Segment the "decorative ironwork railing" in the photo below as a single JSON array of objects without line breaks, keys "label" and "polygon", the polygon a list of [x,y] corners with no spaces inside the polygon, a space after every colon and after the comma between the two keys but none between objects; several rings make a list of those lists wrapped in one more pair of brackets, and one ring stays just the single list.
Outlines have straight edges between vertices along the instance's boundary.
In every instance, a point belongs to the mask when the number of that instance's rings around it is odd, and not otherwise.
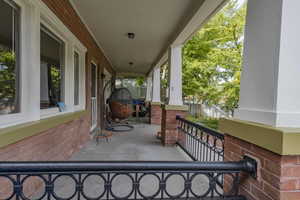
[{"label": "decorative ironwork railing", "polygon": [[176,118],[178,122],[178,138],[177,143],[194,161],[211,162],[219,161],[223,161],[224,157],[224,135],[214,130],[196,123],[192,122],[178,116]]},{"label": "decorative ironwork railing", "polygon": [[[239,175],[242,171],[248,173],[255,175],[256,169],[256,164],[252,159],[246,158],[239,162],[4,162],[0,163],[0,191],[1,199],[15,199],[19,200],[36,199],[85,199],[89,200],[104,199],[178,199],[227,200],[245,200],[243,196],[238,195]],[[228,191],[224,192],[222,188],[218,184],[224,176],[227,177],[228,187]]]}]

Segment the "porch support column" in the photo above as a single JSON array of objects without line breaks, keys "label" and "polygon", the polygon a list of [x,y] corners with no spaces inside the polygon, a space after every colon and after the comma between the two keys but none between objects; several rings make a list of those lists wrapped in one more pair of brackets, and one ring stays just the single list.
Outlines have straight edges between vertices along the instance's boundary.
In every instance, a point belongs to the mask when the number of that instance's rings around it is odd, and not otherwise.
[{"label": "porch support column", "polygon": [[182,91],[182,45],[175,46],[171,46],[169,50],[169,96],[168,94],[169,99],[168,104],[163,106],[162,117],[162,122],[161,131],[162,141],[163,145],[172,145],[176,144],[177,140],[177,123],[176,116],[179,115],[182,117],[185,117],[187,113],[187,106],[183,106]]},{"label": "porch support column", "polygon": [[153,71],[152,78],[153,82],[152,80],[152,103],[161,103],[161,85],[160,81],[161,83],[160,76],[160,66],[156,66]]},{"label": "porch support column", "polygon": [[[244,120],[266,124],[277,127],[300,127],[300,67],[299,63],[300,25],[299,15],[300,1],[294,0],[274,0],[276,1],[265,0],[261,1],[255,0],[249,2],[249,7],[246,30],[243,72],[241,78],[241,89],[239,107],[235,113],[235,117]],[[267,8],[258,7],[261,6],[269,6]]]},{"label": "porch support column", "polygon": [[150,74],[147,78],[147,85],[146,98],[146,102],[150,102],[151,101],[152,91],[152,77]]},{"label": "porch support column", "polygon": [[[250,199],[257,200],[293,200],[300,199],[300,147],[299,143],[300,139],[300,67],[299,63],[300,25],[299,15],[300,5],[300,0],[250,0],[248,5],[244,53],[244,64],[241,79],[241,87],[239,107],[235,113],[235,119],[223,119],[220,123],[220,128],[225,134],[225,161],[236,161],[240,159],[245,155],[249,155],[258,160],[258,177],[255,179],[248,177],[244,177],[243,183],[240,187],[240,192]],[[228,183],[229,179],[225,179],[225,183]]]},{"label": "porch support column", "polygon": [[161,89],[160,84],[161,80],[160,75],[160,66],[156,66],[153,70],[152,77],[152,96],[150,108],[150,123],[153,124],[160,125],[161,123],[161,118],[162,114],[161,107],[161,95],[160,97]]},{"label": "porch support column", "polygon": [[180,46],[172,46],[169,51],[169,98],[168,105],[172,105],[181,106],[183,105],[182,94],[182,45],[178,45]]}]

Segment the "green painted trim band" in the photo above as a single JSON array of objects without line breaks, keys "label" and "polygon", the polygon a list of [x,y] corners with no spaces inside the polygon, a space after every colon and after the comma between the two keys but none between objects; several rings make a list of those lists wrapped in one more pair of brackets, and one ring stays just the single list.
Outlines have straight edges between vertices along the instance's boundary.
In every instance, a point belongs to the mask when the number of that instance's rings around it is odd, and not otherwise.
[{"label": "green painted trim band", "polygon": [[251,143],[280,155],[300,155],[300,147],[299,143],[300,141],[300,128],[279,128],[257,123],[239,120],[233,119],[226,119],[222,118],[219,123],[219,129],[224,133],[235,137],[245,141]]},{"label": "green painted trim band", "polygon": [[23,124],[6,128],[0,129],[0,148],[1,148],[27,138],[41,133],[47,130],[58,126],[65,123],[72,121],[81,117],[87,113],[87,111],[78,111],[78,112],[61,115],[33,122]]},{"label": "green painted trim band", "polygon": [[158,105],[159,106],[163,104],[160,102],[150,102],[152,106],[153,105]]},{"label": "green painted trim band", "polygon": [[162,108],[166,110],[170,110],[183,111],[188,111],[188,106],[184,105],[163,105]]}]

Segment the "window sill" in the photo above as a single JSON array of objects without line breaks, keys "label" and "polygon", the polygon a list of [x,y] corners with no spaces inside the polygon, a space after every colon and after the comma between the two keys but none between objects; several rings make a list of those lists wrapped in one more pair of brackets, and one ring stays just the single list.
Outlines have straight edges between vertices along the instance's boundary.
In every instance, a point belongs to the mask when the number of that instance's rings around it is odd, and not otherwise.
[{"label": "window sill", "polygon": [[66,112],[60,112],[59,109],[60,108],[54,107],[53,108],[43,109],[40,110],[40,118],[43,119],[47,118],[54,117],[60,114],[66,114]]},{"label": "window sill", "polygon": [[41,112],[40,117],[40,119],[46,119],[59,116],[72,113],[83,110],[85,109],[71,110],[66,110],[62,112],[59,111],[59,108],[55,107],[53,108],[45,109],[41,109],[40,112]]},{"label": "window sill", "polygon": [[86,109],[85,108],[85,106],[83,105],[77,105],[75,106],[74,107],[74,111],[77,112],[78,111]]},{"label": "window sill", "polygon": [[23,124],[7,128],[0,129],[0,148],[4,147],[8,145],[12,144],[24,139],[38,134],[49,129],[53,128],[57,126],[71,121],[75,119],[77,119],[86,114],[87,113],[84,109],[84,111],[80,111],[72,113],[67,114],[63,114],[59,116],[49,118],[38,121]]}]

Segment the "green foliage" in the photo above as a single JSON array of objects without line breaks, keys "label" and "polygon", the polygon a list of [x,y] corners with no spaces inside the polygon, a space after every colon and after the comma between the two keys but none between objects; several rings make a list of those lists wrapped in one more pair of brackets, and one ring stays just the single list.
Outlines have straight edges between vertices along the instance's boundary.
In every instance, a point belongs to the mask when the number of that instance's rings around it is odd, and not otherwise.
[{"label": "green foliage", "polygon": [[51,91],[50,95],[52,100],[54,100],[53,104],[56,105],[57,102],[62,100],[61,99],[60,97],[61,95],[61,81],[62,83],[61,76],[61,72],[60,68],[54,65],[53,64],[50,68],[51,86]]},{"label": "green foliage", "polygon": [[187,120],[197,123],[200,123],[208,127],[213,129],[218,130],[219,122],[219,120],[214,118],[196,118],[190,115],[187,118]]},{"label": "green foliage", "polygon": [[17,100],[16,95],[16,78],[17,80],[16,73],[16,68],[15,57],[16,59],[15,53],[9,51],[1,50],[0,48],[0,109],[9,107],[14,113],[13,109],[17,109],[13,106],[15,105]]},{"label": "green foliage", "polygon": [[205,119],[198,121],[201,123],[205,125],[210,128],[217,130],[218,130],[219,125],[219,121],[218,119],[210,118],[205,118]]},{"label": "green foliage", "polygon": [[188,41],[183,50],[183,92],[185,97],[195,96],[199,102],[205,103],[209,105],[218,105],[227,111],[232,111],[237,107],[239,98],[240,77],[242,61],[243,43],[246,9],[246,5],[239,7],[236,0],[231,0],[226,7],[215,16],[189,41]]},{"label": "green foliage", "polygon": [[167,89],[169,86],[168,84],[169,76],[168,63],[165,63],[161,68],[160,74],[161,82],[161,98],[162,102],[167,102]]},{"label": "green foliage", "polygon": [[138,77],[138,79],[137,77],[135,81],[137,86],[141,87],[145,82],[145,78],[143,77]]}]

